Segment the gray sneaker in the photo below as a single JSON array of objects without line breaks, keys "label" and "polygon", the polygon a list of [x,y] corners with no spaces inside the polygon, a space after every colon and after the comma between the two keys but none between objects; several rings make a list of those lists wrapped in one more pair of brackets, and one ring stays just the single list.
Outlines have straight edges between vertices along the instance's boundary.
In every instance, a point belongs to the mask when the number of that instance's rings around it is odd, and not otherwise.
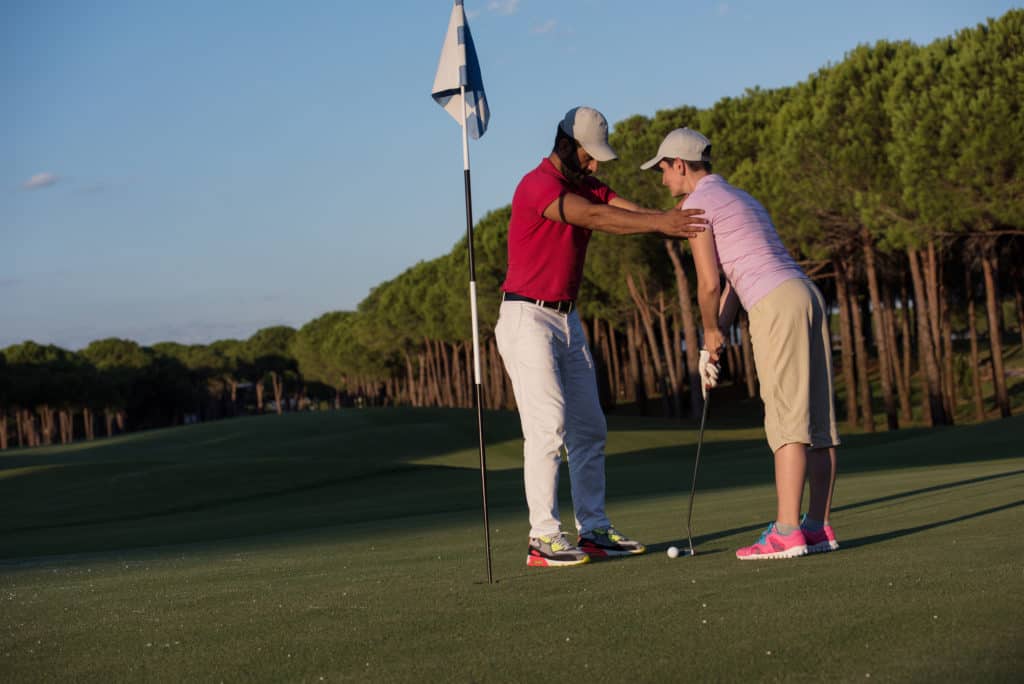
[{"label": "gray sneaker", "polygon": [[623,535],[613,527],[603,528],[597,528],[579,537],[578,545],[585,553],[594,558],[604,558],[631,555],[643,554],[646,549],[644,545]]},{"label": "gray sneaker", "polygon": [[590,561],[590,557],[579,548],[570,542],[563,532],[556,535],[533,537],[529,539],[527,565],[533,567],[559,567],[581,565]]}]

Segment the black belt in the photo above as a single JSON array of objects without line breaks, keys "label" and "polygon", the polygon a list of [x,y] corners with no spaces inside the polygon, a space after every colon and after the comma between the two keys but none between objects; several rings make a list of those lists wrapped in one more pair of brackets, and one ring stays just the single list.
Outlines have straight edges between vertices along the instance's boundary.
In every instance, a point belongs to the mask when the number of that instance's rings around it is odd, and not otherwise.
[{"label": "black belt", "polygon": [[521,301],[531,303],[546,308],[554,310],[561,314],[568,315],[575,307],[575,300],[559,300],[555,301],[539,300],[515,293],[507,292],[503,292],[502,297],[503,301]]}]

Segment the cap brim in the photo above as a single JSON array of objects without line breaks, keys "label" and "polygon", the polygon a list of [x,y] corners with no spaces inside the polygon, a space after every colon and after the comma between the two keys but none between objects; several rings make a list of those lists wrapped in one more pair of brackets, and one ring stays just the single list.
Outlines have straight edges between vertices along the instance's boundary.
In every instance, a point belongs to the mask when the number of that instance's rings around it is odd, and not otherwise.
[{"label": "cap brim", "polygon": [[592,143],[588,145],[582,145],[585,151],[592,157],[599,162],[606,162],[619,158],[612,148],[606,143]]},{"label": "cap brim", "polygon": [[647,161],[640,166],[641,170],[649,170],[657,166],[663,158],[662,156],[657,156]]}]

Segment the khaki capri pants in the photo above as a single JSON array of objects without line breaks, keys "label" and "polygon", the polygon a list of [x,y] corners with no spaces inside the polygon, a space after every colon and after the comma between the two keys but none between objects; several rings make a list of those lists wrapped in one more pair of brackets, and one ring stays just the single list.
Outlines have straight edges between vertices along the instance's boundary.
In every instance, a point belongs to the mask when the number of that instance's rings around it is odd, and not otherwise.
[{"label": "khaki capri pants", "polygon": [[802,277],[785,281],[756,303],[749,312],[751,340],[762,400],[765,408],[765,431],[769,445],[773,453],[786,444],[800,443],[816,449],[839,445],[834,404],[830,337],[827,312],[823,296],[814,284]]}]

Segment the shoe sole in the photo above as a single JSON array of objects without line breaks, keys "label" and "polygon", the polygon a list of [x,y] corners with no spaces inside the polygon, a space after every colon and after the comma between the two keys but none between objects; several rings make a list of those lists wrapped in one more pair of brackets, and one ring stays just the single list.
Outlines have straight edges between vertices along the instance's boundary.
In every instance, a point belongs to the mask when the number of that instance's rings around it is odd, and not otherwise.
[{"label": "shoe sole", "polygon": [[823,553],[839,550],[839,544],[835,541],[825,541],[807,547],[808,551],[808,554]]},{"label": "shoe sole", "polygon": [[641,546],[640,548],[631,550],[623,549],[612,549],[596,546],[579,544],[578,548],[589,556],[593,558],[599,559],[628,556],[633,555],[639,555],[645,553],[646,547]]},{"label": "shoe sole", "polygon": [[590,557],[586,556],[578,560],[562,561],[540,557],[538,556],[528,555],[527,562],[527,566],[532,567],[570,567],[585,564],[590,562]]},{"label": "shoe sole", "polygon": [[796,558],[808,554],[808,548],[805,544],[801,546],[796,546],[786,550],[767,554],[753,554],[746,556],[736,556],[740,560],[783,559]]}]

